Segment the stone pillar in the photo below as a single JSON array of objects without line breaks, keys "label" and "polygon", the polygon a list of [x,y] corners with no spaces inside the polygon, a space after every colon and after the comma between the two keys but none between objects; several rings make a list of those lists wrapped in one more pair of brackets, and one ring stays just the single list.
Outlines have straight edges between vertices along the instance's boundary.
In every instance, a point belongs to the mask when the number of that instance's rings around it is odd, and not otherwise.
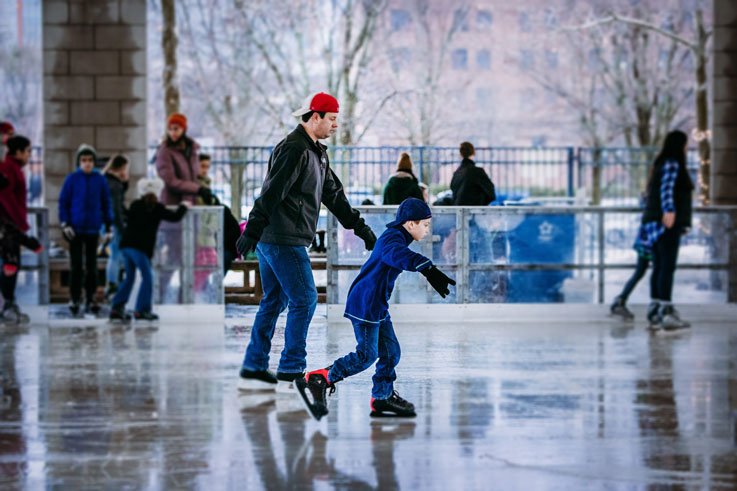
[{"label": "stone pillar", "polygon": [[130,172],[132,181],[146,175],[147,116],[146,103],[147,41],[146,28],[147,0],[44,0],[42,4],[43,28],[43,78],[45,198],[52,224],[52,238],[58,238],[58,197],[65,177],[75,169],[75,151],[82,142],[95,146],[99,156],[109,156],[115,153],[124,153],[130,157]]},{"label": "stone pillar", "polygon": [[733,0],[714,0],[713,74],[713,103],[712,146],[713,144],[711,175],[712,204],[726,204],[737,205],[737,3]]}]

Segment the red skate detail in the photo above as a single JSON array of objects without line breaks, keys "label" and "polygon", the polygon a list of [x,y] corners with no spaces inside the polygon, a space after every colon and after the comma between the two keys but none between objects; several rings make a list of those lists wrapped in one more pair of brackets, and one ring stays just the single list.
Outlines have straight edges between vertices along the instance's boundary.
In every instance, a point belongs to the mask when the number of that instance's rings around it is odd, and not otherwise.
[{"label": "red skate detail", "polygon": [[322,368],[324,369],[319,369],[314,371],[308,372],[305,375],[305,381],[308,382],[309,380],[310,375],[322,375],[325,379],[325,380],[329,382],[328,376],[329,372],[329,369]]},{"label": "red skate detail", "polygon": [[375,398],[372,397],[371,400],[370,404],[370,408],[372,411],[376,411],[374,407]]},{"label": "red skate detail", "polygon": [[6,276],[11,276],[15,275],[18,269],[18,267],[14,265],[7,265],[7,264],[3,266],[3,271]]}]

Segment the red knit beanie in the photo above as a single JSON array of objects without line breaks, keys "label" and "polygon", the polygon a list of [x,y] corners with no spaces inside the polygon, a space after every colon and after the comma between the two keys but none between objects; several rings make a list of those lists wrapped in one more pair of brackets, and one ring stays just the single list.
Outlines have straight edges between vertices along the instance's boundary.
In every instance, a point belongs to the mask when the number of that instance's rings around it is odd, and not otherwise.
[{"label": "red knit beanie", "polygon": [[167,126],[176,125],[181,126],[185,131],[187,128],[187,117],[180,113],[175,113],[170,115],[168,119]]}]

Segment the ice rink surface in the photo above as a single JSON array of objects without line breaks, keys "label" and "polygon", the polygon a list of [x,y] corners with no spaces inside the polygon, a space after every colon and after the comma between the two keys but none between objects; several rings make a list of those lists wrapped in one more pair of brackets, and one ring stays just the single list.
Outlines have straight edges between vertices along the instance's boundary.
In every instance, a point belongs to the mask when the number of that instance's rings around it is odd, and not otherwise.
[{"label": "ice rink surface", "polygon": [[[402,349],[396,389],[417,407],[418,417],[410,420],[373,420],[368,416],[372,370],[342,382],[330,400],[330,415],[319,423],[309,418],[294,394],[240,393],[236,387],[238,369],[249,337],[254,311],[230,313],[227,319],[185,323],[162,320],[157,326],[114,326],[102,321],[36,323],[26,327],[3,327],[0,342],[0,489],[443,489],[733,489],[737,486],[737,445],[734,433],[737,415],[737,322],[696,321],[691,331],[675,335],[651,334],[641,322],[631,326],[611,322],[567,322],[539,315],[506,324],[498,320],[490,306],[488,322],[398,322],[395,327]],[[354,348],[355,340],[348,322],[327,324],[324,306],[315,317],[308,338],[308,369],[323,367]],[[283,343],[283,318],[277,327],[271,361],[274,369]]]}]

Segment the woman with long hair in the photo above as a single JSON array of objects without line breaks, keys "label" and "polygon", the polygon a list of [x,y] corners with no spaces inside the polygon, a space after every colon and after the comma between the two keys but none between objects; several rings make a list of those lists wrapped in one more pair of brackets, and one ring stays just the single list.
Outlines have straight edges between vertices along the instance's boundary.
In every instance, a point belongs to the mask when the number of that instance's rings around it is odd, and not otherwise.
[{"label": "woman with long hair", "polygon": [[636,244],[636,248],[651,252],[653,265],[651,280],[651,301],[648,311],[648,319],[651,327],[672,330],[690,327],[689,323],[682,320],[673,305],[671,298],[681,236],[690,230],[692,213],[692,194],[694,186],[688,173],[686,155],[688,138],[686,134],[680,131],[672,131],[666,137],[661,150],[654,161],[647,188],[647,202]]},{"label": "woman with long hair", "polygon": [[129,159],[124,155],[117,154],[111,157],[102,172],[106,178],[110,192],[113,216],[112,237],[109,244],[110,252],[106,269],[107,288],[105,294],[106,298],[109,299],[117,292],[122,260],[119,250],[119,245],[125,225],[126,216],[125,199],[125,194],[128,188],[128,169]]}]

